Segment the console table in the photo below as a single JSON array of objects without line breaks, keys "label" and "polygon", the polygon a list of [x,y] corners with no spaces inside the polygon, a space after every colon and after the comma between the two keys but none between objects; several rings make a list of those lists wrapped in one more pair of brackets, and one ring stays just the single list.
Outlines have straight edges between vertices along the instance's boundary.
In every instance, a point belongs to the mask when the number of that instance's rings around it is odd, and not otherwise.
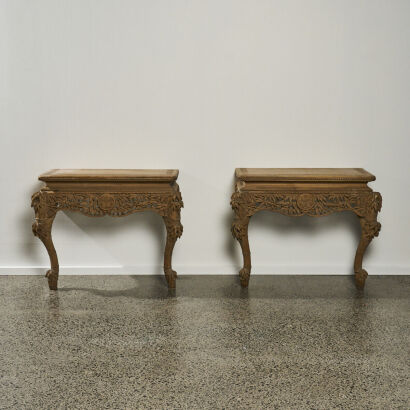
[{"label": "console table", "polygon": [[361,168],[238,168],[235,172],[235,191],[232,196],[231,203],[235,216],[232,226],[232,234],[240,243],[243,256],[243,267],[239,273],[242,287],[247,287],[249,282],[251,267],[251,259],[248,236],[248,226],[251,216],[260,211],[267,210],[290,216],[321,216],[342,211],[353,211],[359,218],[361,229],[361,238],[356,253],[354,263],[355,281],[357,288],[363,289],[368,274],[362,267],[363,254],[373,238],[379,234],[381,226],[377,219],[377,215],[381,208],[382,200],[380,193],[371,190],[367,183],[375,180],[375,176]]},{"label": "console table", "polygon": [[109,216],[120,217],[143,211],[152,211],[162,216],[166,227],[167,235],[164,256],[164,272],[169,288],[175,288],[176,272],[172,270],[171,262],[174,245],[176,241],[182,234],[183,228],[180,222],[180,210],[183,204],[177,181],[178,170],[162,170],[78,169],[54,169],[39,176],[39,180],[44,181],[46,186],[32,196],[32,206],[35,212],[35,221],[32,226],[34,235],[42,241],[46,248],[50,259],[51,269],[47,271],[46,275],[50,289],[56,290],[59,272],[59,264],[51,233],[52,225],[57,212],[63,210],[79,212],[85,215],[95,217]]}]

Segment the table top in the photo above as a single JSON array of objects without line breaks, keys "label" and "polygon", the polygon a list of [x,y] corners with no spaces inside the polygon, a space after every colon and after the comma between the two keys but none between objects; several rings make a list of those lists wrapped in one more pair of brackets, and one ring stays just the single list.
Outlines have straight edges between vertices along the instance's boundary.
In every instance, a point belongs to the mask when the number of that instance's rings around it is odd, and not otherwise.
[{"label": "table top", "polygon": [[171,182],[177,179],[179,171],[174,169],[54,169],[39,175],[39,180],[47,182],[50,181],[90,182]]},{"label": "table top", "polygon": [[362,168],[237,168],[235,171],[236,178],[243,181],[262,182],[338,182],[342,181],[349,182],[367,182],[376,180],[375,176],[371,174]]}]

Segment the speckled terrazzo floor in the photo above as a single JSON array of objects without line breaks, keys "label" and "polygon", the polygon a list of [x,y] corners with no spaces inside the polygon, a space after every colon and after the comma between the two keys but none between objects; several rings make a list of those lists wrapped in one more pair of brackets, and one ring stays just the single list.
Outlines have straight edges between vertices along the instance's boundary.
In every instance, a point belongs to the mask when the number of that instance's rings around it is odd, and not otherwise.
[{"label": "speckled terrazzo floor", "polygon": [[180,276],[175,293],[169,292],[162,277],[142,276],[61,276],[59,292],[49,291],[45,279],[37,276],[2,276],[0,280],[0,409],[228,409],[410,409],[409,388],[409,347],[410,277],[369,277],[364,293],[356,292],[351,278],[343,276],[261,276],[254,275],[248,290],[242,290],[235,276]]}]

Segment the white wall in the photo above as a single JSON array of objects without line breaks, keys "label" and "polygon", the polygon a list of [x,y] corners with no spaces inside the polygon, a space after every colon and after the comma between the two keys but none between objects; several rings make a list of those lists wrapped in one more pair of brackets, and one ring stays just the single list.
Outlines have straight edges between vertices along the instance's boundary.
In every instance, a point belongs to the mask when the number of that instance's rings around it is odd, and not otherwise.
[{"label": "white wall", "polygon": [[[180,168],[179,181],[185,205],[182,214],[184,234],[174,250],[174,264],[180,274],[211,273],[235,273],[240,262],[239,245],[232,240],[229,229],[232,215],[229,204],[235,167],[363,167],[378,176],[373,188],[383,194],[382,232],[369,249],[363,265],[373,274],[410,273],[409,233],[410,229],[409,205],[410,5],[408,0],[327,1],[163,0],[126,1],[102,0],[1,0],[0,5],[0,134],[1,140],[0,273],[44,273],[34,267],[48,266],[46,249],[31,233],[30,195],[38,189],[37,175],[52,168]],[[156,215],[141,214],[119,219],[97,219],[61,212],[55,220],[53,236],[64,272],[160,273],[164,231],[161,220]],[[268,213],[255,216],[249,227],[254,273],[351,273],[359,225],[354,216],[341,214],[325,218],[295,219]]]}]

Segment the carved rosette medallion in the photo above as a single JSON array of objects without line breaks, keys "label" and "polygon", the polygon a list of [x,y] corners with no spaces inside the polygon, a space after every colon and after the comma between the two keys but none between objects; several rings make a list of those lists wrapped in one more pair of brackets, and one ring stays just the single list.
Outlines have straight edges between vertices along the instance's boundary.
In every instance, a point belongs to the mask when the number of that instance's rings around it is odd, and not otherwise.
[{"label": "carved rosette medallion", "polygon": [[113,209],[115,205],[115,201],[114,197],[110,194],[103,194],[102,196],[98,198],[98,204],[99,206],[102,210],[107,212]]},{"label": "carved rosette medallion", "polygon": [[307,211],[313,208],[315,201],[314,197],[312,194],[306,193],[298,196],[296,202],[297,200],[297,204],[302,211]]}]

